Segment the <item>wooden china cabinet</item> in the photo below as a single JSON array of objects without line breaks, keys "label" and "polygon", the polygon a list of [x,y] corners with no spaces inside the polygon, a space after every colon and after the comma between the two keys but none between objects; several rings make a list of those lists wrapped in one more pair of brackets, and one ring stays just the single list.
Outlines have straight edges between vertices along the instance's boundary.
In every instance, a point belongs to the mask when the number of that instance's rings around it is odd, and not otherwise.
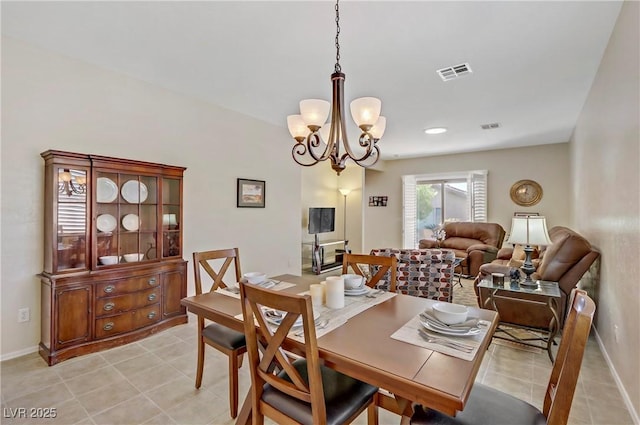
[{"label": "wooden china cabinet", "polygon": [[175,325],[188,322],[186,312],[179,302],[186,294],[186,262],[182,257],[182,191],[184,167],[171,166],[102,156],[49,150],[41,154],[45,162],[44,270],[41,274],[41,330],[40,355],[51,365],[72,357],[113,347],[134,341]]}]

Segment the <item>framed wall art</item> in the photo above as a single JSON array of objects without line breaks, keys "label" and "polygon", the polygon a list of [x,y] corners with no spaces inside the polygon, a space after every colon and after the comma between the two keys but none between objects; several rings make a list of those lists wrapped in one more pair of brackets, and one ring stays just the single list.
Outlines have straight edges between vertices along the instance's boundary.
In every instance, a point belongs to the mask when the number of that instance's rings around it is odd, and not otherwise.
[{"label": "framed wall art", "polygon": [[260,208],[265,208],[265,193],[266,185],[265,181],[239,178],[237,180],[237,207]]},{"label": "framed wall art", "polygon": [[370,196],[369,199],[369,206],[386,207],[387,205],[388,200],[388,196]]}]

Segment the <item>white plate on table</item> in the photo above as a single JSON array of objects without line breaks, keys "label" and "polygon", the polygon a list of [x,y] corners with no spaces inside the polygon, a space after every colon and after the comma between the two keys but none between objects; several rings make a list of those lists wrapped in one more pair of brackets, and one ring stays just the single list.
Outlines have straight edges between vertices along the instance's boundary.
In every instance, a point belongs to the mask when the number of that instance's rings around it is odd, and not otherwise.
[{"label": "white plate on table", "polygon": [[[282,321],[287,314],[286,312],[282,312],[271,308],[263,308],[264,313],[265,312],[264,316],[267,321],[273,325],[279,326]],[[298,326],[302,326],[302,316],[298,316],[298,317],[293,325],[294,327]],[[315,310],[313,312],[313,318],[315,322],[317,315]],[[268,313],[273,312],[276,314],[280,314],[280,316],[275,316]]]},{"label": "white plate on table", "polygon": [[132,231],[136,231],[139,229],[140,221],[139,217],[135,214],[128,214],[122,217],[122,226],[127,230]]},{"label": "white plate on table", "polygon": [[98,177],[97,180],[97,202],[102,203],[106,203],[113,202],[117,198],[118,194],[118,188],[115,182],[109,178],[103,177]]},{"label": "white plate on table", "polygon": [[113,215],[107,214],[102,214],[96,217],[96,226],[99,231],[104,232],[110,232],[115,229],[117,225],[117,221]]},{"label": "white plate on table", "polygon": [[358,296],[367,294],[370,290],[367,286],[364,286],[364,287],[356,289],[345,289],[343,293],[347,296]]},{"label": "white plate on table", "polygon": [[129,180],[122,185],[121,192],[122,196],[127,202],[136,204],[144,202],[148,196],[148,190],[145,184],[136,180]]},{"label": "white plate on table", "polygon": [[421,321],[421,324],[429,331],[445,335],[452,336],[471,336],[476,335],[480,333],[480,328],[472,328],[468,330],[455,330],[451,329],[445,330],[446,329],[437,328],[430,324],[429,322]]}]

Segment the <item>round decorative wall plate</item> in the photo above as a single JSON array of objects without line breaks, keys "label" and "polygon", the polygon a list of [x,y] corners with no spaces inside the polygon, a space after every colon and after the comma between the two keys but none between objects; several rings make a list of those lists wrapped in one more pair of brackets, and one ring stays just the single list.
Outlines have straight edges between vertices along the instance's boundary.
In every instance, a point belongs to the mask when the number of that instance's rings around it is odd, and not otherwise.
[{"label": "round decorative wall plate", "polygon": [[541,200],[543,193],[542,187],[536,182],[532,180],[520,180],[513,184],[510,190],[510,196],[514,203],[521,206],[532,206],[537,204]]}]

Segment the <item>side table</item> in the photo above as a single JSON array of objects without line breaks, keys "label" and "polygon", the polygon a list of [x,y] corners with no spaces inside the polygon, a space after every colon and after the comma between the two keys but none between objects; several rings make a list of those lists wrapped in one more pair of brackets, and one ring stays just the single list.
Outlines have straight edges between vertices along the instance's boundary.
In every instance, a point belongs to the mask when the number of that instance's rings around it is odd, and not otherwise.
[{"label": "side table", "polygon": [[[521,285],[507,281],[500,285],[494,285],[490,279],[484,279],[478,285],[479,288],[484,288],[489,289],[489,298],[486,299],[483,307],[486,309],[490,301],[493,310],[499,313],[495,301],[497,299],[507,300],[511,302],[544,305],[548,306],[552,314],[548,328],[546,331],[547,335],[543,335],[530,338],[522,338],[510,332],[510,328],[521,328],[530,331],[540,332],[545,330],[500,321],[495,333],[501,332],[507,336],[498,335],[494,334],[494,338],[513,341],[526,345],[538,348],[545,348],[552,363],[554,362],[553,354],[551,348],[559,329],[559,320],[557,312],[557,302],[562,297],[557,282],[543,281],[537,281],[537,286],[530,287]],[[514,293],[536,295],[545,301],[542,301],[505,296],[504,293]],[[546,345],[546,347],[539,344],[532,343],[532,341],[540,341]]]}]

